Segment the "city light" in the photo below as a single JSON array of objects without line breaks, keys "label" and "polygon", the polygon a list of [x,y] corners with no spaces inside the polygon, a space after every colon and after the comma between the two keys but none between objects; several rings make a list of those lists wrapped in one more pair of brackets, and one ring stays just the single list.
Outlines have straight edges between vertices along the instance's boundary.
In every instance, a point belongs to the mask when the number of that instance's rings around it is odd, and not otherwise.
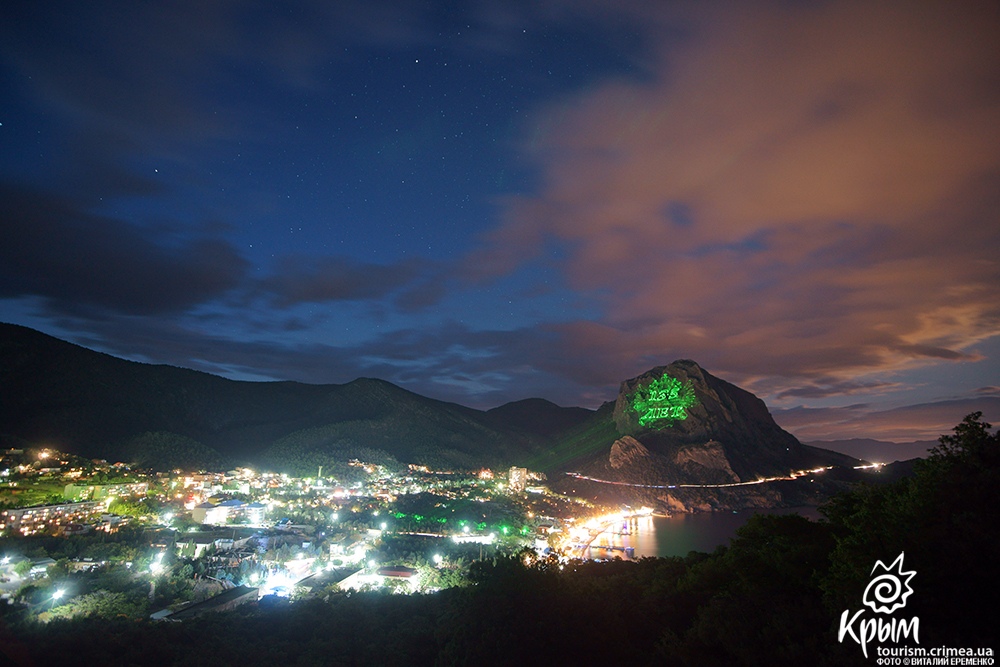
[{"label": "city light", "polygon": [[149,567],[151,573],[156,574],[160,573],[165,567],[162,562],[164,552],[159,552],[151,563]]},{"label": "city light", "polygon": [[279,571],[268,576],[260,586],[259,596],[274,595],[281,597],[289,597],[296,581],[291,577],[289,573]]}]

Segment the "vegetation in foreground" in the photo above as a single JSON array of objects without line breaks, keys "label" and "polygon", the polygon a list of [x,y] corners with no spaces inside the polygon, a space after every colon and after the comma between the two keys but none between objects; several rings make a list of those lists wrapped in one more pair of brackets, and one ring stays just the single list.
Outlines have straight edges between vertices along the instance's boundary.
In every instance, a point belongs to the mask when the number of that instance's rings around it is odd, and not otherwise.
[{"label": "vegetation in foreground", "polygon": [[97,612],[43,624],[7,613],[0,621],[0,653],[15,664],[96,664],[137,665],[300,664],[435,665],[458,664],[803,664],[838,665],[865,662],[857,644],[837,643],[837,623],[843,609],[858,609],[875,561],[889,562],[905,551],[906,567],[917,572],[905,613],[920,617],[920,646],[989,647],[995,636],[995,614],[980,612],[998,592],[994,570],[1000,542],[996,532],[1000,475],[1000,439],[974,412],[945,437],[912,477],[889,485],[861,487],[832,501],[825,509],[827,520],[815,523],[796,516],[759,516],[749,521],[729,547],[681,558],[599,563],[538,560],[527,551],[473,564],[466,585],[427,595],[400,596],[383,593],[332,593],[327,599],[292,603],[263,600],[257,607],[175,623],[155,623],[123,615],[107,618]]}]

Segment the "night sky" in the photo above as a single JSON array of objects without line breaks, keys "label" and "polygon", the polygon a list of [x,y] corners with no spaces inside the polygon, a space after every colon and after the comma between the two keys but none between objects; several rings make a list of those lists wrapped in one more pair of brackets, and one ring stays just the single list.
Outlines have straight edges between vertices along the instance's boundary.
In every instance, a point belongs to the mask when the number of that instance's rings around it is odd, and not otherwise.
[{"label": "night sky", "polygon": [[937,436],[976,406],[1000,422],[1000,4],[994,2],[374,2],[56,2],[8,0],[0,5],[0,318],[126,358],[189,367],[238,379],[338,383],[375,376],[420,393],[481,408],[532,396],[591,408],[615,397],[619,381],[682,357],[763,397],[782,424],[804,439],[871,436],[900,440]]}]

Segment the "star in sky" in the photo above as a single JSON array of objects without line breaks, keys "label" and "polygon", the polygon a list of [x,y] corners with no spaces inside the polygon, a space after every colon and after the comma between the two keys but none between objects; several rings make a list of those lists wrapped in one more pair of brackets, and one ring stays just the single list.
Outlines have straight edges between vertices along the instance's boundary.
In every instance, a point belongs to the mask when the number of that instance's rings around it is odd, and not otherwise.
[{"label": "star in sky", "polygon": [[[520,3],[300,2],[293,6],[182,2],[165,5],[12,2],[0,9],[0,226],[0,317],[120,356],[196,368],[238,379],[289,379],[327,384],[373,375],[425,394],[483,408],[532,395],[590,408],[613,398],[620,381],[678,358],[693,358],[711,372],[760,394],[788,426],[812,437],[899,432],[886,410],[927,403],[995,410],[1000,332],[997,199],[1000,164],[998,9],[989,1],[915,7],[905,2],[859,4],[839,0],[820,4]],[[938,423],[923,422],[911,435],[932,433]]]}]

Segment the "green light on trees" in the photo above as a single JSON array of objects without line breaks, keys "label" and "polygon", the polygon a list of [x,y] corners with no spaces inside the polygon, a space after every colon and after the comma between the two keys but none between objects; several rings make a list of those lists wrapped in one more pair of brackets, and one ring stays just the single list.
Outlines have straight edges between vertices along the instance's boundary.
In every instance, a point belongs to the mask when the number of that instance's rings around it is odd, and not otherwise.
[{"label": "green light on trees", "polygon": [[648,427],[654,424],[656,428],[670,427],[674,421],[687,419],[687,409],[698,404],[693,387],[689,381],[684,382],[664,374],[659,380],[655,380],[648,385],[639,388],[632,397],[632,407],[639,416],[638,421],[640,425]]}]

